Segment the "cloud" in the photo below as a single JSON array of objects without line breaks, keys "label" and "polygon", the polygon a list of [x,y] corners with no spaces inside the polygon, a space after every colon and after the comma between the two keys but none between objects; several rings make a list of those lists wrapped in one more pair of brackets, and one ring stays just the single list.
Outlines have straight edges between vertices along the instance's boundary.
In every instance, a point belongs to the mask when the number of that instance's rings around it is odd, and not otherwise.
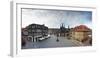
[{"label": "cloud", "polygon": [[59,28],[61,23],[64,23],[66,28],[68,25],[72,27],[76,26],[77,25],[84,24],[85,25],[89,25],[90,28],[90,26],[92,22],[91,23],[92,19],[92,12],[88,11],[78,11],[64,10],[51,10],[37,9],[22,9],[22,27],[24,27],[28,25],[33,23],[40,24],[44,24],[50,28]]}]

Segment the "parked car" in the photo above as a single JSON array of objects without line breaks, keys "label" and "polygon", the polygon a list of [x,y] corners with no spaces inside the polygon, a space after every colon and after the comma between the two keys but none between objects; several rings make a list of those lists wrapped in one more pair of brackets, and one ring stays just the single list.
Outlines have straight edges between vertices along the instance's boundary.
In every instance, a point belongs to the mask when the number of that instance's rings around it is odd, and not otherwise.
[{"label": "parked car", "polygon": [[48,36],[45,36],[45,38],[50,38],[50,35],[46,35]]},{"label": "parked car", "polygon": [[43,36],[37,37],[39,41],[50,38],[50,35],[45,35]]},{"label": "parked car", "polygon": [[40,40],[40,41],[45,39],[46,38],[42,37],[38,39]]}]

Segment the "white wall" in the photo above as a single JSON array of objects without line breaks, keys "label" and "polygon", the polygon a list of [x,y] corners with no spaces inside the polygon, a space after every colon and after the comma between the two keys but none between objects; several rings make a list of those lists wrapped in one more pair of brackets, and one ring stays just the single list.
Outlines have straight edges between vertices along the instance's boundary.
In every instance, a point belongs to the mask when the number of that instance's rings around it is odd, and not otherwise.
[{"label": "white wall", "polygon": [[[97,29],[95,31],[96,35],[95,33],[96,38],[98,38],[97,42],[98,44],[97,43],[98,47],[97,52],[92,51],[86,52],[81,52],[73,53],[69,53],[65,54],[67,53],[59,55],[55,54],[57,55],[52,55],[40,56],[26,57],[18,57],[21,58],[34,58],[32,57],[36,58],[34,57],[39,58],[43,58],[41,57],[46,58],[50,57],[49,58],[53,57],[58,58],[75,58],[73,57],[81,58],[79,57],[84,58],[100,58],[96,56],[99,56],[100,52],[100,44],[99,46],[100,42],[99,43],[100,39],[99,35],[100,36],[99,34],[100,30],[100,25],[99,27],[100,23],[99,24],[100,20],[100,8],[99,3],[100,5],[99,0],[31,0],[35,3],[42,4],[46,4],[61,5],[67,5],[67,3],[69,3],[73,5],[81,6],[83,4],[86,6],[96,6],[97,8],[97,19],[96,17],[97,23],[95,28]],[[10,52],[10,0],[0,0],[0,58],[10,58],[9,54]]]}]

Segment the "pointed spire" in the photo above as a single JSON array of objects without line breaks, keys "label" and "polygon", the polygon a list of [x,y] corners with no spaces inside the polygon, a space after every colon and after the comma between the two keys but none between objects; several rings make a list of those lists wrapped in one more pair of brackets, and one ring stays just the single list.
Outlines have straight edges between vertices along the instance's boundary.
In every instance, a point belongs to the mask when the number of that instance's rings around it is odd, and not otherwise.
[{"label": "pointed spire", "polygon": [[70,28],[68,24],[68,30]]},{"label": "pointed spire", "polygon": [[64,24],[62,22],[62,27],[64,27]]}]

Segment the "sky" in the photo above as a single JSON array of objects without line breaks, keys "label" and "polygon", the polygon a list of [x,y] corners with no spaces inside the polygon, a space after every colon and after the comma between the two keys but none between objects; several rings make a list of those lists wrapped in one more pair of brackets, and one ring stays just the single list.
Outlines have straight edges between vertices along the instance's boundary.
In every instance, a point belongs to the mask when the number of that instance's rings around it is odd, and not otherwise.
[{"label": "sky", "polygon": [[79,25],[85,25],[90,28],[92,28],[92,12],[90,11],[81,11],[67,10],[54,10],[40,9],[22,9],[22,28],[24,28],[30,24],[38,24],[43,25],[43,24],[49,28],[60,28],[60,25],[63,23],[67,29],[68,25],[69,26],[72,28]]}]

